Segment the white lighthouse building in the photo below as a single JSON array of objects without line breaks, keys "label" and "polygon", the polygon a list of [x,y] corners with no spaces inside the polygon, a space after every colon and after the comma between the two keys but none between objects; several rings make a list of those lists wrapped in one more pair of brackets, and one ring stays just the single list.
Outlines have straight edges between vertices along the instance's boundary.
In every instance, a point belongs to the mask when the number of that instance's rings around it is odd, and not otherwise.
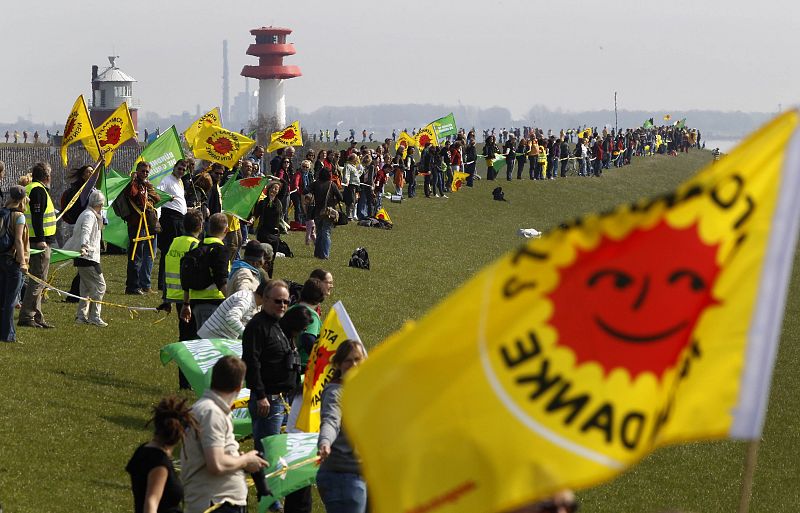
[{"label": "white lighthouse building", "polygon": [[133,84],[136,80],[116,66],[116,60],[119,56],[109,56],[109,67],[100,72],[97,65],[92,66],[92,99],[89,108],[91,120],[94,126],[102,124],[122,102],[127,102],[135,130],[138,130],[138,102],[133,99]]}]

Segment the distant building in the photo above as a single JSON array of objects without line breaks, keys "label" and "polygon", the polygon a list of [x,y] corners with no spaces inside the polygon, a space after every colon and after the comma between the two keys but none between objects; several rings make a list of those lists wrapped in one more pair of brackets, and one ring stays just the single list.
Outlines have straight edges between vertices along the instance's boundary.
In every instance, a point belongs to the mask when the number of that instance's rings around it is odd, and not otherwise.
[{"label": "distant building", "polygon": [[108,56],[110,66],[98,74],[98,65],[92,65],[92,96],[89,108],[90,116],[94,127],[102,124],[122,102],[127,102],[135,130],[138,130],[138,114],[139,102],[133,98],[133,84],[136,80],[116,66],[115,62],[118,56]]}]

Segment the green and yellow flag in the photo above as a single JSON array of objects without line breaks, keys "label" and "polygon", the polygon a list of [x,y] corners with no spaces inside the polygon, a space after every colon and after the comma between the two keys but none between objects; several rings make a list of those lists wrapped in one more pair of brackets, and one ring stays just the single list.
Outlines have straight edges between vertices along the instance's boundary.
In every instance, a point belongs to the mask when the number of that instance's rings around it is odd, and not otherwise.
[{"label": "green and yellow flag", "polygon": [[192,148],[195,157],[217,162],[230,169],[244,156],[249,152],[256,142],[240,134],[215,125],[204,127],[198,131]]},{"label": "green and yellow flag", "polygon": [[447,136],[454,137],[457,135],[458,131],[453,113],[448,114],[448,115],[433,121],[431,124],[434,128],[438,141],[444,140]]},{"label": "green and yellow flag", "polygon": [[284,129],[271,134],[271,140],[267,148],[266,152],[272,152],[280,148],[292,146],[302,146],[303,144],[302,135],[299,123],[299,121],[294,121],[293,123]]},{"label": "green and yellow flag", "polygon": [[68,166],[67,148],[74,143],[81,141],[88,146],[94,144],[95,137],[93,127],[91,122],[83,95],[80,95],[76,100],[65,124],[64,133],[61,146],[61,156],[64,167]]},{"label": "green and yellow flag", "polygon": [[209,126],[221,126],[223,125],[218,107],[215,107],[192,123],[185,131],[184,134],[185,140],[191,149],[197,137],[197,133],[202,129]]},{"label": "green and yellow flag", "polygon": [[800,113],[792,110],[768,124],[734,151],[667,194],[563,225],[499,258],[431,310],[425,317],[388,338],[345,384],[342,398],[345,427],[362,460],[373,512],[481,513],[506,511],[547,496],[560,489],[588,487],[610,479],[661,446],[702,439],[758,439],[762,431],[800,219]]},{"label": "green and yellow flag", "polygon": [[106,167],[110,166],[113,156],[113,152],[124,143],[136,135],[130,113],[126,102],[122,102],[109,117],[99,126],[95,130],[99,147],[99,153],[97,146],[93,140],[84,139],[83,143],[87,151],[95,161],[99,160],[101,151],[105,154],[103,156]]},{"label": "green and yellow flag", "polygon": [[225,186],[223,190],[222,207],[224,212],[235,216],[240,219],[248,219],[250,214],[269,180],[267,177],[252,177],[239,180],[231,179]]}]

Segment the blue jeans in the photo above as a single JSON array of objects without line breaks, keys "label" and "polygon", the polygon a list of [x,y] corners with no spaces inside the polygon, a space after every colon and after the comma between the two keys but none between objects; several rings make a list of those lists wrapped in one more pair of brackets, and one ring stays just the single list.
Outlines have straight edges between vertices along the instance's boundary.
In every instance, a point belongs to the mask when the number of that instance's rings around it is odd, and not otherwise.
[{"label": "blue jeans", "polygon": [[267,416],[263,417],[258,416],[257,411],[257,402],[253,396],[247,405],[251,417],[254,446],[256,450],[263,452],[263,448],[262,439],[268,436],[280,434],[284,418],[285,408],[283,398],[279,395],[267,395],[270,406]]},{"label": "blue jeans", "polygon": [[369,215],[369,207],[371,191],[365,187],[361,187],[356,209],[356,215],[358,220],[366,219]]},{"label": "blue jeans", "polygon": [[416,184],[415,175],[410,171],[407,175],[406,179],[408,186],[408,197],[411,198],[415,197],[416,193]]},{"label": "blue jeans", "polygon": [[333,225],[329,220],[317,217],[315,223],[317,232],[316,237],[314,255],[317,258],[327,259],[329,256],[331,245],[331,233]]},{"label": "blue jeans", "polygon": [[327,513],[366,513],[367,495],[366,483],[359,474],[348,473],[330,472],[320,470],[317,474],[316,480],[320,496],[324,504]]},{"label": "blue jeans", "polygon": [[16,336],[14,318],[15,307],[23,282],[23,275],[18,264],[11,258],[7,256],[3,256],[0,265],[0,287],[2,302],[0,306],[0,341],[12,342],[16,341]]},{"label": "blue jeans", "polygon": [[[133,291],[139,289],[151,289],[151,274],[153,266],[153,259],[150,252],[150,247],[147,240],[138,242],[133,259],[130,258],[134,247],[134,243],[132,239],[136,238],[137,223],[129,223],[128,227],[129,245],[127,255],[127,266],[126,291]],[[157,247],[157,238],[151,240],[154,252]],[[144,228],[142,228],[140,236],[145,236]]]}]

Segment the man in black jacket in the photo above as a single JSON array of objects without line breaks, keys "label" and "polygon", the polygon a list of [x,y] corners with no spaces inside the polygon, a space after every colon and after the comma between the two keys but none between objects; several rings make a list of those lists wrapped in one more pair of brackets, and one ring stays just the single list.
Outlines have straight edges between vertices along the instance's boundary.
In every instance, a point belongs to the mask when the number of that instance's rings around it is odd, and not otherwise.
[{"label": "man in black jacket", "polygon": [[245,328],[242,338],[242,357],[247,366],[246,383],[250,391],[249,409],[252,420],[253,437],[256,449],[263,452],[262,438],[280,433],[284,415],[286,398],[299,382],[300,362],[299,354],[293,342],[288,340],[278,324],[290,304],[288,285],[282,280],[269,280],[264,284],[262,309],[250,321]]}]

